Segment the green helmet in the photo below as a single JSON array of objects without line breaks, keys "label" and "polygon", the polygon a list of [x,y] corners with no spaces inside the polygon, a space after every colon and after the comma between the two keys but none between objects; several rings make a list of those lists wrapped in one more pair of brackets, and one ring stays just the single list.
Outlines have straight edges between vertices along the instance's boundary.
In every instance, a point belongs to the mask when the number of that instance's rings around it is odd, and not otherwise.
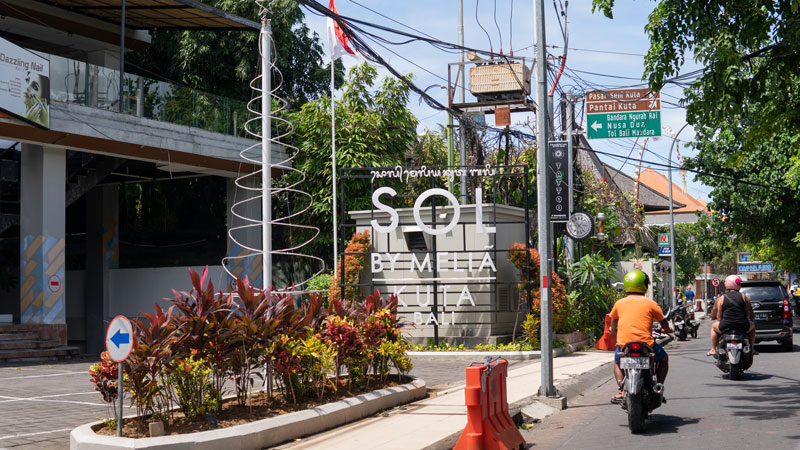
[{"label": "green helmet", "polygon": [[650,282],[649,277],[644,272],[637,270],[633,270],[626,274],[623,280],[624,287],[626,292],[644,294],[647,292]]}]

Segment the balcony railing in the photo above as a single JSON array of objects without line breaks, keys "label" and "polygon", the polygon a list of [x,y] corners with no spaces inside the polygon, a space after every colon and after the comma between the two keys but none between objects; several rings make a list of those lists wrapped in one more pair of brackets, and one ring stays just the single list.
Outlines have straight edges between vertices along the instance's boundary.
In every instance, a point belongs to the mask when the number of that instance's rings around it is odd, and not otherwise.
[{"label": "balcony railing", "polygon": [[[189,126],[224,134],[238,136],[244,136],[243,125],[249,116],[244,102],[199,91],[187,87],[126,73],[123,80],[122,109],[123,113],[176,124]],[[50,89],[51,101],[73,103],[116,112],[119,112],[120,92],[119,86],[120,80],[119,71],[101,66],[49,54],[50,62]]]}]

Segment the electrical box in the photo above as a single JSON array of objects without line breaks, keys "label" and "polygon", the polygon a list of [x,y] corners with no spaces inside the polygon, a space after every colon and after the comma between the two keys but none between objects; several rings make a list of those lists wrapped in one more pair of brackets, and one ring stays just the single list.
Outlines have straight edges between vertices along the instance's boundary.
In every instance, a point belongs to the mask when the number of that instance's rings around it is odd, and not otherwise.
[{"label": "electrical box", "polygon": [[511,64],[488,64],[478,65],[470,68],[470,92],[480,98],[493,97],[508,93],[520,94],[518,96],[527,96],[530,92],[530,69],[525,65],[521,63],[513,63]]}]

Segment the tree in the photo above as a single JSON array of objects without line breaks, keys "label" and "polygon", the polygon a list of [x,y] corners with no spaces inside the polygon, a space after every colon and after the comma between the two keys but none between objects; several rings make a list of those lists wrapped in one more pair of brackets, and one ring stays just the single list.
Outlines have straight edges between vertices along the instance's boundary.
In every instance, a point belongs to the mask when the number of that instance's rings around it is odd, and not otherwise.
[{"label": "tree", "polygon": [[[646,59],[644,75],[653,90],[658,90],[679,72],[687,52],[692,51],[696,60],[706,68],[687,87],[682,100],[687,106],[687,120],[698,132],[693,145],[698,151],[697,157],[688,159],[685,167],[702,171],[696,178],[712,188],[710,208],[721,213],[731,224],[731,230],[744,244],[762,249],[779,265],[792,269],[800,267],[800,250],[790,242],[800,240],[796,225],[800,220],[800,79],[800,0],[720,0],[710,3],[704,0],[660,0],[654,9],[645,28],[651,43]],[[613,0],[593,0],[593,6],[612,18]]]},{"label": "tree", "polygon": [[[257,30],[237,31],[178,31],[158,30],[153,33],[152,44],[143,50],[126,57],[126,63],[130,63],[132,71],[151,77],[156,74],[169,80],[176,80],[193,88],[241,100],[248,100],[254,95],[248,83],[258,72],[259,63],[258,42],[259,34]],[[329,90],[330,65],[323,65],[323,51],[318,34],[310,31],[303,21],[304,15],[297,2],[290,0],[273,0],[269,16],[272,22],[275,65],[281,71],[282,81],[276,94],[287,100],[292,108],[296,108],[310,100],[318,98]],[[259,22],[257,3],[251,0],[217,0],[208,3],[222,10]],[[344,70],[340,60],[336,65],[337,84],[342,83]]]},{"label": "tree", "polygon": [[[385,78],[380,87],[374,89],[377,73],[376,68],[366,63],[351,69],[343,88],[341,99],[336,102],[336,124],[337,166],[341,168],[378,167],[392,167],[405,163],[406,152],[417,144],[416,127],[418,121],[406,106],[409,96],[408,88],[397,79]],[[295,167],[305,173],[306,180],[300,187],[313,196],[310,212],[300,218],[302,224],[312,225],[320,228],[321,234],[309,247],[308,252],[331,261],[332,233],[332,182],[330,97],[325,96],[302,106],[298,112],[292,114],[290,118],[297,128],[293,138],[298,149]],[[371,209],[370,178],[348,180],[346,187],[346,210]]]}]

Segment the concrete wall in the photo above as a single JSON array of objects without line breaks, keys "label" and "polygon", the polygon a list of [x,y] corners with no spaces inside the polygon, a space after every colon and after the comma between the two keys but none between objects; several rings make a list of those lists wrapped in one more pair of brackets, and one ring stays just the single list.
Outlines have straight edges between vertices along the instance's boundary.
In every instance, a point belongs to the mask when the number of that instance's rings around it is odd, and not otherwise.
[{"label": "concrete wall", "polygon": [[[496,221],[497,233],[478,232],[475,222],[475,205],[462,205],[459,223],[448,233],[436,236],[436,254],[433,253],[433,236],[424,234],[429,251],[415,251],[416,260],[421,262],[428,256],[433,266],[438,254],[441,259],[438,272],[437,311],[445,311],[444,315],[437,316],[439,337],[449,341],[472,344],[492,341],[499,336],[507,337],[513,333],[515,321],[519,329],[526,313],[517,314],[519,294],[519,272],[508,259],[507,250],[513,244],[526,242],[524,223],[501,223],[524,221],[524,209],[499,205],[483,205],[483,225],[489,227]],[[369,223],[373,217],[371,211],[350,212],[350,216],[356,220],[358,232],[369,228],[372,241],[373,254],[381,254],[384,270],[373,273],[372,260],[361,277],[362,283],[373,282],[363,290],[364,295],[376,288],[386,295],[399,291],[401,317],[411,325],[405,331],[413,341],[423,342],[434,336],[434,323],[429,319],[432,311],[434,289],[430,280],[434,275],[432,270],[420,271],[416,265],[412,268],[412,256],[409,249],[406,234],[421,231],[415,224],[411,208],[397,209],[400,225],[390,233],[375,233]],[[437,207],[437,228],[441,228],[453,218],[453,207]],[[430,226],[432,221],[430,208],[421,208],[420,219]],[[377,210],[373,215],[383,225],[389,224],[388,215]],[[385,253],[399,256],[393,273]],[[479,271],[485,256],[489,257],[496,268],[496,273],[487,265]],[[475,306],[461,296],[465,285],[472,295]],[[459,257],[457,273],[454,254]],[[492,284],[488,278],[495,278],[498,284]],[[471,271],[469,260],[472,254]]]},{"label": "concrete wall", "polygon": [[[109,271],[110,295],[109,312],[104,319],[104,328],[114,316],[123,315],[133,319],[141,312],[153,313],[155,303],[167,308],[170,304],[163,298],[173,298],[172,289],[187,291],[192,289],[187,267],[166,267],[159,268],[115,269]],[[84,324],[85,271],[67,271],[66,276],[66,316],[68,331],[68,340],[73,341],[82,341],[86,340]],[[226,290],[230,279],[220,266],[209,266],[209,279],[213,282],[215,291]],[[203,267],[192,267],[197,273],[202,273]]]},{"label": "concrete wall", "polygon": [[[134,317],[142,311],[153,312],[155,302],[163,307],[169,305],[163,298],[173,298],[172,289],[187,291],[191,289],[191,281],[186,267],[168,267],[160,268],[117,269],[110,271],[110,296],[109,319],[119,315],[124,315],[128,317]],[[221,266],[209,266],[209,278],[213,283],[216,292],[221,289],[226,290],[230,279]],[[197,273],[202,273],[203,267],[192,267]]]}]

